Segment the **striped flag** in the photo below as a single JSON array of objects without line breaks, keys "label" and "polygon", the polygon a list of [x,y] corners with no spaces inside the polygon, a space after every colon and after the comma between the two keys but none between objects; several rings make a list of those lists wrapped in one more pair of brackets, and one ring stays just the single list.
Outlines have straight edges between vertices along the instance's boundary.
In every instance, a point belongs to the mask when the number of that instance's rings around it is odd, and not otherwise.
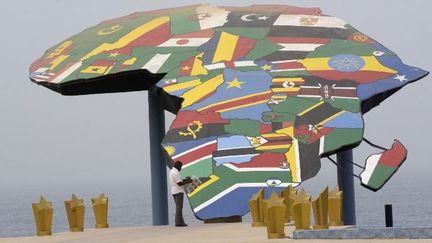
[{"label": "striped flag", "polygon": [[40,68],[30,73],[30,77],[31,79],[36,81],[37,82],[47,82],[51,80],[56,74],[52,72],[49,71],[49,68]]},{"label": "striped flag", "polygon": [[194,77],[179,77],[181,78],[173,79],[164,79],[159,82],[155,85],[162,88],[163,90],[171,95],[176,96],[181,96],[186,92],[199,85],[202,84],[201,79]]},{"label": "striped flag", "polygon": [[181,173],[183,175],[189,176],[204,177],[209,177],[213,172],[213,164],[212,153],[217,149],[217,144],[216,137],[206,137],[197,140],[183,141],[178,142],[174,143],[167,143],[163,142],[163,146],[165,150],[171,158],[175,161],[181,161],[183,165]]},{"label": "striped flag", "polygon": [[83,69],[80,71],[81,73],[92,74],[108,74],[115,65],[116,64],[114,60],[97,60],[95,61],[87,67]]},{"label": "striped flag", "polygon": [[206,114],[195,111],[180,111],[177,115],[165,137],[164,138],[163,143],[173,143],[183,141],[198,140],[206,137],[219,136],[227,134],[224,128],[225,123],[226,124],[230,122],[226,119],[222,119],[219,113],[208,113]]},{"label": "striped flag", "polygon": [[379,190],[393,175],[406,159],[407,155],[407,151],[405,147],[399,141],[395,139],[391,149],[387,150],[382,153],[376,154],[371,155],[366,159],[365,168],[360,174],[361,181],[361,185],[375,191]]},{"label": "striped flag", "polygon": [[345,39],[353,33],[357,31],[348,27],[347,23],[340,19],[335,17],[319,15],[291,14],[281,14],[278,18],[274,23],[273,26],[267,36],[278,37],[285,37],[308,38],[316,38],[318,35],[320,38],[337,39]]},{"label": "striped flag", "polygon": [[[261,188],[264,187],[269,189],[268,181],[278,181],[273,190],[279,191],[291,184],[295,186],[299,183],[292,183],[289,170],[276,168],[275,170],[261,170],[257,167],[238,167],[239,165],[226,163],[219,166],[214,166],[213,173],[207,180],[188,195],[192,208],[196,216],[201,219],[209,219],[217,217],[227,217],[235,215],[243,215],[249,211],[248,200],[243,200],[249,198]],[[237,203],[232,203],[234,201]]]},{"label": "striped flag", "polygon": [[213,158],[215,162],[216,166],[226,163],[243,163],[248,162],[255,156],[259,155],[261,153],[255,150],[246,136],[234,135],[235,136],[222,137],[217,139],[217,150],[213,154]]},{"label": "striped flag", "polygon": [[141,69],[145,69],[153,73],[157,73],[165,63],[167,61],[171,54],[156,54],[148,61],[147,62]]},{"label": "striped flag", "polygon": [[326,38],[311,38],[287,37],[269,36],[267,39],[272,42],[277,44],[283,47],[276,52],[269,55],[263,58],[264,59],[270,61],[275,61],[295,59],[304,59],[310,52],[315,51],[315,49],[319,47],[327,44],[330,40]]},{"label": "striped flag", "polygon": [[206,75],[208,74],[208,70],[203,66],[203,63],[201,59],[203,55],[203,53],[201,53],[196,56],[190,58],[180,63],[179,72],[178,76],[182,77],[187,76]]},{"label": "striped flag", "polygon": [[345,79],[354,80],[361,83],[365,83],[383,79],[390,76],[393,76],[397,71],[384,66],[377,60],[375,56],[360,56],[348,54],[340,54],[332,57],[321,57],[307,58],[303,60],[299,60],[310,74],[316,76],[326,79],[335,80],[341,80]]},{"label": "striped flag", "polygon": [[256,40],[231,34],[226,32],[220,31],[222,32],[216,32],[209,42],[198,48],[198,51],[204,52],[203,60],[205,64],[209,64],[224,61],[235,61],[247,55],[249,51],[255,47]]},{"label": "striped flag", "polygon": [[317,28],[315,27],[333,28],[346,29],[345,25],[348,23],[338,18],[330,16],[310,15],[299,15],[289,14],[291,15],[281,14],[274,23],[275,26],[295,26]]}]

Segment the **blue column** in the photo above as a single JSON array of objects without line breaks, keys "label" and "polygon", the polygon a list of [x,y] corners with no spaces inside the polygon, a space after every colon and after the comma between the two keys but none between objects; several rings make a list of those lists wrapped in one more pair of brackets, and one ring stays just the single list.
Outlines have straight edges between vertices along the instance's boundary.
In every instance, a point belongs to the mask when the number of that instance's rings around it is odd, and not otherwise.
[{"label": "blue column", "polygon": [[168,214],[167,187],[167,181],[166,164],[161,145],[162,140],[165,134],[165,121],[164,110],[155,90],[149,90],[148,94],[149,110],[149,123],[150,149],[151,179],[152,215],[153,225],[169,225]]},{"label": "blue column", "polygon": [[338,171],[337,176],[338,174],[338,181],[339,189],[343,191],[343,198],[342,215],[343,221],[345,225],[356,225],[355,195],[354,184],[354,176],[352,175],[354,172],[352,161],[353,161],[353,150],[345,150],[345,151],[337,153],[337,163],[339,164]]}]

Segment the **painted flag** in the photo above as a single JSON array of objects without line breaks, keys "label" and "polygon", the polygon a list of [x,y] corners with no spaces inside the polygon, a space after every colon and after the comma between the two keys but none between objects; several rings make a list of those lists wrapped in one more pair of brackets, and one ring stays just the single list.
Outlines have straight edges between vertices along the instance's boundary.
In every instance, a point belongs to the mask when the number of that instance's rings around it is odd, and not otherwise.
[{"label": "painted flag", "polygon": [[364,126],[363,120],[361,112],[352,112],[346,111],[340,115],[324,123],[323,124],[324,127],[335,128],[355,128],[353,129],[363,128]]},{"label": "painted flag", "polygon": [[406,159],[407,155],[407,151],[405,147],[399,141],[395,139],[391,149],[387,150],[382,153],[376,154],[371,155],[366,159],[365,168],[360,174],[361,181],[361,185],[371,190],[376,191],[380,189],[393,175],[403,163]]},{"label": "painted flag", "polygon": [[[196,216],[201,219],[208,219],[218,217],[226,217],[236,215],[243,215],[249,211],[248,203],[248,199],[262,187],[269,188],[267,183],[270,179],[275,180],[280,180],[280,184],[276,185],[273,190],[280,191],[292,183],[289,171],[285,170],[272,171],[258,170],[244,171],[240,170],[236,171],[236,167],[229,164],[222,164],[224,165],[214,167],[214,174],[209,177],[209,179],[188,195],[192,208]],[[237,202],[236,204],[228,203],[233,201]]]},{"label": "painted flag", "polygon": [[144,25],[137,28],[132,32],[136,32],[136,37],[131,35],[129,38],[131,40],[126,46],[130,48],[138,47],[151,46],[157,46],[171,38],[170,27],[170,18],[168,21],[164,20],[161,24],[156,23],[152,26],[148,25]]},{"label": "painted flag", "polygon": [[[170,37],[165,33],[169,32],[168,25],[169,27],[170,19],[168,16],[162,16],[151,20],[137,27],[114,41],[109,43],[105,42],[96,47],[80,59],[82,61],[86,60],[92,57],[100,54],[106,52],[127,47],[133,47],[143,45],[153,46],[161,43]],[[154,40],[150,40],[147,36],[154,36]]]},{"label": "painted flag", "polygon": [[296,77],[290,78],[292,77],[284,78],[286,77],[282,78],[273,78],[272,80],[272,84],[271,88],[273,95],[271,101],[272,101],[271,105],[276,105],[285,100],[287,96],[299,95],[300,87],[305,82],[303,78]]},{"label": "painted flag", "polygon": [[314,51],[321,46],[328,44],[331,40],[327,38],[324,38],[290,37],[271,36],[266,38],[272,42],[281,46],[281,49],[263,58],[266,60],[273,61],[300,59],[304,59],[309,53]]},{"label": "painted flag", "polygon": [[334,17],[328,16],[316,15],[288,14],[281,14],[275,22],[268,35],[274,37],[292,37],[315,38],[338,39],[345,39],[352,34],[355,30],[350,28],[343,20]]},{"label": "painted flag", "polygon": [[[292,142],[292,137],[282,133],[277,133],[271,132],[273,133],[262,134],[259,138],[261,143],[256,146],[256,150],[266,152],[280,153],[283,154],[287,152],[291,146]],[[266,142],[261,142],[261,140],[265,141]]]},{"label": "painted flag", "polygon": [[152,73],[158,73],[158,72],[161,68],[167,61],[171,55],[172,54],[158,54],[160,53],[156,54],[149,60],[145,64],[141,69],[145,69]]},{"label": "painted flag", "polygon": [[[339,149],[340,149],[348,144],[356,145],[359,144],[359,141],[362,141],[363,135],[363,128],[343,128],[331,127],[333,128],[332,132],[325,135],[323,141],[320,146],[320,154],[332,154]],[[341,116],[345,113],[343,113],[339,116]]]},{"label": "painted flag", "polygon": [[278,26],[296,26],[314,28],[318,27],[329,28],[333,28],[346,29],[346,22],[338,18],[330,16],[316,15],[299,15],[289,14],[291,15],[281,14],[273,25]]},{"label": "painted flag", "polygon": [[[262,114],[263,120],[263,121],[268,122],[272,122],[273,124],[291,122],[295,121],[296,116],[297,115],[286,112],[281,112],[267,111]],[[276,104],[272,104],[271,107],[272,109],[275,105],[276,106],[280,103]]]},{"label": "painted flag", "polygon": [[47,68],[40,68],[30,73],[30,78],[38,82],[47,82],[51,80],[55,74],[56,73],[49,72],[49,69]]},{"label": "painted flag", "polygon": [[197,140],[183,141],[178,142],[174,143],[162,143],[165,150],[172,159],[174,161],[181,161],[183,165],[181,173],[183,175],[189,176],[204,177],[209,177],[213,172],[213,163],[212,154],[217,148],[217,142],[216,137],[206,137]]},{"label": "painted flag", "polygon": [[216,27],[223,26],[227,22],[227,18],[229,11],[224,8],[214,6],[204,5],[196,5],[184,8],[178,11],[175,11],[170,14],[171,20],[171,34],[183,34],[202,30],[211,29]]},{"label": "painted flag", "polygon": [[[47,52],[44,57],[39,59],[30,66],[30,74],[34,76],[39,75],[35,73],[40,73],[39,82],[45,81],[49,81],[51,79],[47,79],[46,75],[40,74],[43,72],[49,72],[52,77],[54,72],[57,73],[58,69],[62,69],[64,65],[60,65],[70,56],[69,53],[72,49],[74,45],[72,40],[68,40],[63,42],[51,50]],[[40,77],[44,75],[46,77]],[[35,81],[39,81],[36,78]]]},{"label": "painted flag", "polygon": [[298,126],[294,128],[294,132],[297,139],[302,142],[307,144],[311,144],[319,140],[319,139],[332,131],[332,128],[327,127],[323,126],[315,126],[310,124],[306,125],[303,124]]},{"label": "painted flag", "polygon": [[137,61],[137,57],[132,57],[128,59],[123,62],[122,63],[119,67],[115,69],[115,72],[120,72],[126,70],[130,67],[134,65]]},{"label": "painted flag", "polygon": [[[288,76],[286,77],[293,76],[298,76],[301,74],[296,74],[300,72],[305,72],[305,68],[301,63],[294,59],[289,59],[291,60],[272,61],[260,60],[255,61],[256,65],[259,66],[260,69],[264,71],[269,72],[274,76],[282,76],[280,77]],[[278,55],[279,54],[273,53],[274,55]],[[279,57],[282,58],[284,57]]]},{"label": "painted flag", "polygon": [[[188,110],[196,110],[203,113],[208,112],[216,112],[223,113],[232,111],[237,112],[241,109],[253,107],[262,104],[266,106],[267,101],[271,96],[271,90],[269,89],[271,85],[271,76],[265,72],[261,71],[242,72],[240,71],[229,69],[225,69],[223,75],[225,79],[222,83],[220,83],[211,96],[186,108]],[[250,115],[260,113],[255,111],[256,112],[251,112]],[[238,118],[246,118],[248,117],[236,117]],[[209,92],[207,88],[206,92]]]},{"label": "painted flag", "polygon": [[159,47],[197,47],[202,45],[210,40],[214,33],[214,30],[209,29],[211,30],[206,30],[188,33],[184,34],[174,35],[169,39],[158,46]]},{"label": "painted flag", "polygon": [[366,83],[386,78],[394,75],[398,71],[384,66],[377,60],[375,56],[360,56],[348,54],[341,54],[330,57],[314,58],[308,58],[298,61],[303,64],[308,72],[312,75],[331,80],[340,80],[347,79],[356,81],[362,83]]},{"label": "painted flag", "polygon": [[310,125],[318,127],[318,126],[323,124],[328,121],[340,115],[346,111],[338,109],[327,103],[323,101],[321,101],[310,107],[298,114],[298,117],[295,122],[295,127],[297,127],[301,125]]},{"label": "painted flag", "polygon": [[282,12],[282,14],[293,15],[308,15],[323,16],[322,12],[320,8],[308,8],[292,6],[285,6],[285,7]]},{"label": "painted flag", "polygon": [[198,18],[201,30],[210,29],[217,27],[223,26],[227,21],[227,19],[229,12],[225,8],[203,4],[203,5],[198,6],[197,9]]},{"label": "painted flag", "polygon": [[198,48],[198,52],[205,52],[202,59],[205,64],[209,64],[224,61],[235,61],[240,59],[246,56],[250,50],[252,50],[255,46],[256,40],[235,35],[226,32],[220,31],[222,32],[216,32],[210,41]]},{"label": "painted flag", "polygon": [[187,76],[206,75],[208,74],[208,70],[203,66],[203,63],[201,59],[202,58],[204,53],[201,53],[197,55],[186,60],[181,62],[178,75],[181,77]]},{"label": "painted flag", "polygon": [[223,27],[237,27],[241,28],[266,27],[271,27],[276,19],[279,15],[278,11],[274,12],[266,12],[260,11],[262,12],[239,11],[231,11],[227,18],[228,21],[225,23]]},{"label": "painted flag", "polygon": [[363,43],[368,44],[372,44],[376,42],[370,37],[362,33],[358,32],[356,33],[354,33],[346,38],[349,40]]},{"label": "painted flag", "polygon": [[202,84],[201,80],[200,78],[192,77],[179,77],[181,78],[173,79],[164,79],[157,83],[156,85],[161,88],[166,92],[174,96],[181,96],[186,92],[199,85]]},{"label": "painted flag", "polygon": [[327,83],[317,83],[317,85],[305,85],[301,86],[298,93],[298,97],[306,97],[322,99],[326,100],[331,99],[331,100],[340,99],[358,99],[356,89],[356,87],[340,86],[336,83],[331,84]]},{"label": "painted flag", "polygon": [[268,123],[268,124],[260,122],[260,121],[248,119],[230,119],[230,123],[225,125],[225,131],[227,131],[227,133],[234,134],[243,135],[249,137],[255,137],[259,136],[264,133],[268,133],[268,132],[272,131],[272,125]]},{"label": "painted flag", "polygon": [[115,61],[113,60],[96,60],[87,67],[83,69],[80,71],[81,73],[92,74],[100,74],[105,75],[103,74],[108,74],[115,65]]},{"label": "painted flag", "polygon": [[224,165],[236,171],[278,171],[283,170],[289,173],[289,169],[286,165],[286,159],[284,155],[285,154],[268,152],[264,152],[254,157],[248,162],[236,164],[226,164]]},{"label": "painted flag", "polygon": [[204,68],[208,70],[216,70],[228,68],[232,69],[236,69],[240,71],[257,71],[262,69],[258,67],[258,66],[254,61],[247,60],[243,61],[228,61],[220,62],[212,64],[208,64],[204,65]]},{"label": "painted flag", "polygon": [[255,150],[246,136],[236,135],[232,135],[234,136],[222,137],[217,139],[217,150],[213,154],[213,158],[215,162],[216,166],[226,163],[242,163],[250,161],[253,157],[258,155],[261,153]]},{"label": "painted flag", "polygon": [[182,108],[184,108],[187,110],[195,110],[194,108],[190,108],[191,106],[195,106],[196,103],[202,103],[204,102],[199,102],[203,100],[205,101],[207,97],[213,97],[212,93],[215,93],[217,89],[225,83],[224,76],[225,75],[221,74],[210,78],[211,79],[205,81],[191,89],[185,92],[185,93],[180,97],[184,99],[182,103]]},{"label": "painted flag", "polygon": [[218,113],[208,113],[206,114],[195,111],[180,111],[177,115],[165,137],[164,138],[163,143],[171,143],[183,141],[195,140],[207,137],[217,136],[221,136],[225,134],[224,125],[230,121],[222,119]]}]

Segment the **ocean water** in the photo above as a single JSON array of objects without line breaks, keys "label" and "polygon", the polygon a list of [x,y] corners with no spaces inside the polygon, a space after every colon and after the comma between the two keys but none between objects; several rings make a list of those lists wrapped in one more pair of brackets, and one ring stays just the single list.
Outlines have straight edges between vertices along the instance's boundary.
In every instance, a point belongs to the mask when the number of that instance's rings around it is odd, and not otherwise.
[{"label": "ocean water", "polygon": [[[51,186],[49,191],[44,193],[45,198],[53,202],[54,211],[53,226],[53,232],[61,232],[68,231],[67,219],[64,207],[64,200],[69,200],[73,191],[81,198],[85,199],[86,212],[85,217],[85,228],[93,228],[95,223],[91,206],[90,198],[98,196],[100,192],[105,192],[109,199],[109,221],[110,227],[142,226],[151,225],[151,201],[149,187],[138,183],[103,185],[94,186],[90,185],[80,186]],[[432,226],[432,195],[428,187],[420,188],[415,184],[404,184],[403,186],[391,184],[377,192],[371,192],[356,185],[356,202],[357,226],[374,227],[384,226],[384,204],[393,204],[394,226]],[[3,189],[0,199],[0,237],[23,236],[35,235],[35,227],[31,203],[39,200],[40,193],[45,188],[41,187],[31,187],[33,188]],[[315,181],[301,185],[314,197],[325,187]],[[190,225],[203,223],[195,218],[187,202],[184,208],[185,221]],[[170,222],[172,225],[174,218],[174,201],[169,195],[169,210]],[[250,221],[250,214],[243,216],[243,221]]]}]

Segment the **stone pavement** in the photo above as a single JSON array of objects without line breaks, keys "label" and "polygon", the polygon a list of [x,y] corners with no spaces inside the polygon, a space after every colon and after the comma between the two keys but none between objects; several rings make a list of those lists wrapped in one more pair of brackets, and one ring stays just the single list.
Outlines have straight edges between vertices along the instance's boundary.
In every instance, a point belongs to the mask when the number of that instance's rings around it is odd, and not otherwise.
[{"label": "stone pavement", "polygon": [[432,239],[422,240],[385,239],[347,240],[292,240],[294,226],[285,226],[285,233],[287,237],[284,239],[268,240],[265,227],[252,228],[249,223],[218,223],[212,224],[193,225],[183,228],[178,228],[171,226],[151,226],[120,228],[98,229],[87,229],[83,232],[76,232],[72,233],[68,232],[61,233],[57,233],[51,236],[37,237],[38,236],[24,237],[1,238],[0,243],[32,243],[37,242],[82,243],[97,243],[101,242],[106,243],[117,242],[126,243],[144,243],[148,242],[155,243],[161,242],[190,243],[200,243],[204,242],[215,243],[228,242],[247,243],[294,241],[300,243],[320,242],[355,243],[363,243],[372,242],[377,243],[428,242],[432,242]]}]

